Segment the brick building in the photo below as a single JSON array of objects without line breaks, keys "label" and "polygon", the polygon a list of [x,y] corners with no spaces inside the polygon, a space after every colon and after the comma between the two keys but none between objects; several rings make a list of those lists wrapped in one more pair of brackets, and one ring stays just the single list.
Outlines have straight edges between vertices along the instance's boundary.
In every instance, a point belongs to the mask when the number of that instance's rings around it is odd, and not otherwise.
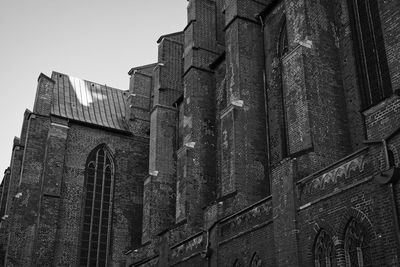
[{"label": "brick building", "polygon": [[0,231],[3,258],[7,266],[354,266],[400,266],[400,183],[400,95],[400,1],[391,0],[189,0],[187,25],[183,31],[165,35],[158,40],[159,58],[157,63],[130,69],[130,91],[123,91],[54,72],[50,77],[40,74],[34,110],[25,112],[21,136],[14,140],[11,164],[3,179],[0,206],[2,221]]}]

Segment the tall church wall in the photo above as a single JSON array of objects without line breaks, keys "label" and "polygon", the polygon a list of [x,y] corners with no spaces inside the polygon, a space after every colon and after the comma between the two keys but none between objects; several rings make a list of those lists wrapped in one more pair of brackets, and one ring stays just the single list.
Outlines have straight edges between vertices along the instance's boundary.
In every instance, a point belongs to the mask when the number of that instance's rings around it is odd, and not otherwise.
[{"label": "tall church wall", "polygon": [[[398,166],[398,96],[393,95],[366,109],[360,92],[366,89],[361,86],[352,25],[348,1],[215,1],[207,16],[201,16],[201,24],[216,13],[215,35],[205,35],[198,43],[209,49],[215,38],[219,55],[209,62],[215,81],[215,120],[217,172],[216,201],[204,208],[203,229],[188,237],[182,224],[162,234],[162,240],[152,247],[153,252],[140,257],[140,248],[135,255],[143,260],[132,266],[160,266],[167,264],[177,266],[200,266],[208,264],[212,266],[239,266],[258,263],[252,257],[260,252],[260,262],[274,266],[313,266],[319,256],[316,247],[323,232],[331,237],[337,266],[346,266],[346,233],[356,221],[358,230],[364,229],[370,251],[366,246],[363,257],[371,258],[374,266],[397,264],[398,251],[399,187],[395,179],[382,183],[382,177],[390,177],[394,166]],[[397,33],[396,1],[378,1],[393,90],[397,87]],[[260,156],[263,147],[268,147],[268,162],[266,172],[271,180],[271,196],[259,185],[255,191],[250,188],[258,183],[245,176],[261,177],[262,170],[251,165],[251,153]],[[202,33],[193,22],[202,5],[192,0],[189,5],[187,34],[186,45],[196,43],[196,33]],[[208,67],[198,59],[196,52],[185,49],[185,66]],[[282,32],[287,31],[288,49],[280,54]],[[195,75],[185,77],[185,84],[203,81]],[[251,148],[251,142],[260,145],[248,154],[246,148]],[[389,155],[393,154],[392,165],[388,166],[386,150]],[[248,206],[257,200],[265,198],[261,202]],[[213,27],[206,23],[202,28]],[[211,7],[214,1],[206,1]],[[285,19],[287,28],[283,29]],[[131,259],[135,261],[134,252]]]},{"label": "tall church wall", "polygon": [[5,209],[7,202],[9,188],[10,180],[10,168],[7,168],[4,172],[1,188],[0,192],[1,190],[0,211],[0,215],[1,217],[5,215]]},{"label": "tall church wall", "polygon": [[274,166],[287,156],[288,152],[287,145],[287,131],[285,123],[286,117],[284,108],[282,66],[281,59],[283,48],[283,40],[284,30],[283,26],[286,19],[285,6],[283,1],[278,2],[280,3],[272,7],[271,12],[263,18],[264,24],[264,36],[265,72],[265,85],[266,105],[267,109],[266,116],[268,124],[268,154],[270,165]]},{"label": "tall church wall", "polygon": [[1,263],[4,263],[6,255],[8,245],[9,235],[11,227],[15,222],[14,218],[12,216],[14,209],[14,202],[18,187],[23,155],[24,150],[20,143],[20,138],[15,138],[14,140],[11,159],[10,166],[10,180],[5,209],[5,215],[8,215],[4,219],[1,225],[1,229],[2,233],[4,239],[2,239],[2,244],[4,249],[2,253]]},{"label": "tall church wall", "polygon": [[[109,148],[115,161],[115,179],[113,187],[113,207],[112,226],[110,232],[112,246],[108,256],[109,264],[120,265],[125,263],[125,253],[128,249],[141,243],[143,188],[144,177],[148,175],[148,140],[145,130],[141,129],[140,136],[124,132],[96,127],[87,124],[73,122],[49,115],[54,81],[43,74],[39,76],[37,95],[33,113],[26,111],[20,139],[14,145],[11,166],[11,176],[7,203],[5,211],[9,217],[2,224],[2,229],[9,233],[7,239],[6,262],[6,266],[23,266],[36,265],[40,266],[65,265],[79,265],[79,250],[81,246],[82,216],[84,207],[86,167],[88,156],[98,145],[104,145]],[[132,127],[140,128],[132,123]]]},{"label": "tall church wall", "polygon": [[[6,208],[9,190],[10,185],[11,171],[9,166],[4,172],[4,176],[2,181],[1,192],[1,210],[0,214],[3,221],[8,217],[5,212]],[[5,251],[7,244],[8,233],[4,223],[0,226],[0,262],[4,262],[5,252]]]},{"label": "tall church wall", "polygon": [[37,95],[35,101],[34,110],[37,114],[27,111],[24,115],[24,119],[20,139],[20,145],[14,148],[23,148],[23,153],[20,165],[16,157],[20,153],[16,149],[13,155],[11,170],[12,174],[10,188],[16,194],[10,194],[8,206],[9,220],[9,234],[7,242],[7,249],[5,259],[5,264],[13,266],[35,264],[35,245],[37,230],[37,222],[39,214],[41,196],[41,177],[44,166],[45,151],[48,131],[51,123],[49,117],[46,116],[50,110],[49,97],[54,82],[45,75],[40,75],[38,79]]},{"label": "tall church wall", "polygon": [[[48,116],[52,81],[44,75],[40,76],[34,113],[27,112],[20,141],[14,148],[5,213],[10,213],[10,224],[1,229],[11,227],[6,258],[14,265],[29,264],[51,265],[53,253],[57,265],[76,265],[79,259],[81,226],[84,203],[85,164],[90,152],[101,144],[105,144],[115,159],[115,179],[110,266],[318,266],[327,261],[336,262],[337,266],[348,266],[350,261],[370,263],[374,266],[398,266],[400,255],[400,190],[399,83],[399,38],[398,2],[377,0],[378,12],[357,19],[380,18],[380,23],[371,24],[378,35],[373,45],[381,52],[386,48],[386,57],[377,56],[377,77],[387,86],[375,100],[373,95],[379,88],[369,87],[373,81],[364,79],[373,71],[363,69],[358,40],[359,28],[351,9],[356,1],[304,0],[190,0],[188,6],[188,24],[183,31],[162,36],[159,40],[159,62],[131,69],[126,111],[126,122],[132,135]],[[350,237],[359,242],[351,249]],[[389,74],[391,83],[384,83]],[[387,73],[384,64],[387,57]]]},{"label": "tall church wall", "polygon": [[357,75],[356,57],[354,51],[354,45],[352,34],[349,6],[347,1],[337,1],[333,11],[336,15],[334,21],[334,26],[335,32],[334,36],[335,40],[335,44],[338,48],[340,58],[342,83],[344,91],[347,114],[348,124],[352,126],[349,129],[351,144],[351,150],[355,151],[361,148],[365,139],[364,118],[360,112],[361,108],[361,98],[359,90],[360,83],[359,83]]},{"label": "tall church wall", "polygon": [[68,134],[68,122],[54,118],[51,118],[51,123],[48,131],[45,149],[45,156],[43,162],[43,168],[40,179],[40,189],[39,212],[36,227],[34,263],[36,265],[51,265],[53,262],[54,252],[57,236],[57,230],[60,206],[61,188],[65,155],[66,141]]},{"label": "tall church wall", "polygon": [[364,257],[371,259],[372,266],[380,266],[397,262],[398,246],[398,240],[391,238],[396,236],[396,227],[392,218],[399,215],[393,214],[393,196],[388,185],[379,185],[373,178],[380,173],[381,146],[366,148],[340,161],[336,164],[317,173],[303,179],[296,185],[300,193],[298,199],[298,234],[300,258],[300,264],[306,266],[311,265],[318,254],[314,246],[316,240],[322,230],[326,231],[333,240],[337,263],[342,266],[345,262],[345,237],[347,226],[351,219],[356,219],[365,229],[365,241],[368,246],[364,251]]},{"label": "tall church wall", "polygon": [[144,202],[145,208],[143,234],[143,243],[147,242],[165,230],[175,226],[176,219],[176,207],[177,175],[176,169],[177,152],[181,145],[182,140],[179,136],[179,107],[181,103],[180,99],[183,94],[183,83],[182,78],[183,70],[182,66],[183,42],[184,37],[183,32],[176,32],[161,37],[158,41],[158,63],[153,70],[153,86],[150,91],[153,97],[150,113],[150,137],[149,160],[149,175],[145,182]]},{"label": "tall church wall", "polygon": [[110,264],[117,265],[124,263],[124,253],[133,246],[138,246],[141,241],[143,182],[148,172],[147,165],[148,159],[147,155],[148,143],[147,138],[133,137],[76,124],[70,124],[67,141],[63,176],[60,215],[58,227],[59,231],[55,255],[55,265],[78,265],[79,255],[82,214],[84,205],[84,195],[85,165],[90,152],[98,146],[104,144],[109,148],[113,156],[115,164],[115,171],[111,241],[113,245],[110,253]]},{"label": "tall church wall", "polygon": [[50,124],[49,118],[30,114],[29,121],[26,133],[26,138],[20,176],[17,179],[19,180],[17,193],[14,200],[13,207],[12,221],[14,222],[11,226],[6,257],[6,261],[10,264],[15,265],[29,265],[35,263],[33,258],[36,229],[36,222],[38,218],[40,194],[41,180],[41,174],[43,169],[46,143],[47,135]]},{"label": "tall church wall", "polygon": [[[233,198],[227,198],[224,204],[227,214],[234,212],[259,200],[270,194],[267,160],[267,143],[264,74],[264,54],[262,24],[256,15],[262,12],[268,1],[231,1],[225,5],[225,32],[226,72],[227,108],[219,114],[221,121],[221,144],[221,176],[222,182],[221,197],[234,193]],[[223,168],[228,165],[228,169]]]},{"label": "tall church wall", "polygon": [[188,3],[188,24],[185,30],[184,52],[183,57],[183,86],[184,90],[183,101],[183,111],[184,121],[183,128],[183,142],[177,154],[177,180],[179,184],[177,191],[177,204],[176,209],[180,216],[176,218],[177,222],[186,221],[192,233],[197,232],[202,225],[203,218],[202,209],[214,200],[216,179],[215,143],[216,139],[215,132],[215,114],[214,105],[215,81],[208,64],[218,56],[215,37],[215,6],[214,1],[194,1]]},{"label": "tall church wall", "polygon": [[398,109],[399,105],[398,96],[394,95],[363,112],[365,118],[366,142],[367,146],[333,165],[299,181],[297,185],[299,192],[298,198],[299,204],[298,210],[299,214],[299,236],[302,260],[302,264],[306,265],[311,264],[314,257],[315,257],[311,241],[316,240],[317,234],[323,229],[329,232],[334,242],[338,264],[345,265],[344,242],[346,225],[352,217],[359,221],[368,230],[366,236],[369,249],[367,257],[371,259],[373,266],[381,266],[386,264],[394,266],[398,264],[399,246],[400,240],[398,236],[399,226],[398,222],[399,214],[399,190],[398,175],[392,174],[390,170],[399,165],[399,140],[398,131],[399,127],[398,118],[399,114]]}]

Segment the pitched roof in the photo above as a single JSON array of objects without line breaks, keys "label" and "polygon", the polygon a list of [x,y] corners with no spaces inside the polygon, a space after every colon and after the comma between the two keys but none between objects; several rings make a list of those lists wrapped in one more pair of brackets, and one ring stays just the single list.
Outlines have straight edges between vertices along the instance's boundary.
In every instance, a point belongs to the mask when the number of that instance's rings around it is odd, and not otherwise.
[{"label": "pitched roof", "polygon": [[55,82],[52,101],[51,114],[70,119],[120,130],[129,130],[124,120],[126,103],[124,95],[124,91],[81,79],[57,72],[52,72],[52,78]]}]

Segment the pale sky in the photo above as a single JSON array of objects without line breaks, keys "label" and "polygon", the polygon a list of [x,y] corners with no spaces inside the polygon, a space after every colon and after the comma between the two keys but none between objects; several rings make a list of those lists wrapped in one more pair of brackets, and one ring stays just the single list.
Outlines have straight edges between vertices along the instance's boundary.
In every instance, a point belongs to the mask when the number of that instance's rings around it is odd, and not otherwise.
[{"label": "pale sky", "polygon": [[129,79],[127,73],[131,67],[152,63],[157,60],[157,40],[161,35],[183,30],[187,23],[186,0],[0,0],[0,112],[1,116],[0,145],[0,181],[3,176],[3,172],[10,164],[13,137],[20,135],[23,115],[26,108],[32,110],[34,101],[38,75],[42,72],[50,77],[52,70],[121,89],[128,89]]}]

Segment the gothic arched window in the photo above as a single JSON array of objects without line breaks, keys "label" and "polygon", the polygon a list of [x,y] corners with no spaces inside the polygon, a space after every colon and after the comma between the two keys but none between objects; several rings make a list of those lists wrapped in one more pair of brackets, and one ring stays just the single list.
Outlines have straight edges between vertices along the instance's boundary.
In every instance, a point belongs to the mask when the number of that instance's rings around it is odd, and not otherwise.
[{"label": "gothic arched window", "polygon": [[354,43],[354,48],[361,92],[362,102],[364,108],[374,105],[383,99],[391,95],[392,91],[390,77],[382,31],[379,14],[378,0],[348,0],[350,10]]},{"label": "gothic arched window", "polygon": [[112,193],[114,166],[112,158],[105,146],[100,146],[91,152],[86,163],[85,178],[85,197],[83,215],[83,220],[80,251],[80,266],[106,266],[110,240],[111,211]]},{"label": "gothic arched window", "polygon": [[366,231],[362,224],[358,223],[353,217],[348,224],[346,229],[344,243],[345,250],[346,266],[353,267],[365,267],[372,266],[369,248],[368,241],[366,237]]},{"label": "gothic arched window", "polygon": [[261,267],[262,265],[262,261],[258,254],[256,253],[255,252],[252,258],[250,263],[250,267]]},{"label": "gothic arched window", "polygon": [[236,259],[234,262],[233,267],[243,267],[244,266],[240,259]]},{"label": "gothic arched window", "polygon": [[323,228],[318,235],[315,244],[314,248],[315,266],[318,267],[332,267],[336,266],[336,262],[334,245],[331,237]]}]

